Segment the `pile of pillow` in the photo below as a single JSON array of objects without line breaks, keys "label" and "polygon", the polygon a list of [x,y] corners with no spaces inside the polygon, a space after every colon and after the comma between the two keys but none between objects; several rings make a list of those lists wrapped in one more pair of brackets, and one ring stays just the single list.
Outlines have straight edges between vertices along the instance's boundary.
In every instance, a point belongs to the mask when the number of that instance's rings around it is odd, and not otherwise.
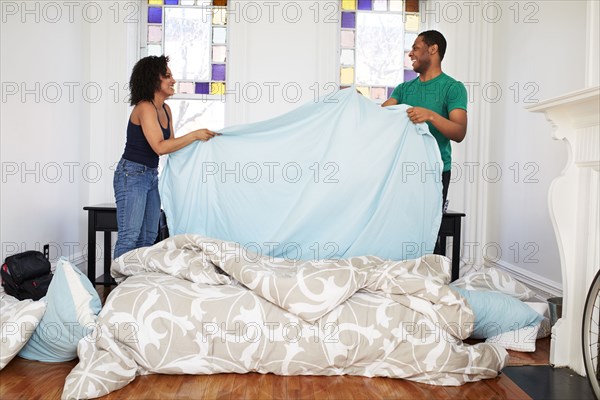
[{"label": "pile of pillow", "polygon": [[477,339],[486,339],[486,343],[494,343],[507,349],[526,352],[535,352],[535,340],[550,335],[550,322],[546,316],[548,304],[539,302],[526,302],[534,297],[535,293],[503,271],[495,268],[485,268],[461,278],[449,284],[452,288],[467,300],[475,315],[474,329],[471,337]]},{"label": "pile of pillow", "polygon": [[17,354],[26,359],[48,362],[58,362],[67,361],[77,358],[77,343],[94,329],[97,315],[101,308],[101,301],[91,282],[81,271],[63,257],[57,263],[55,272],[45,297],[37,301],[26,300],[21,302],[6,294],[0,297],[0,315],[2,326],[2,342],[0,362],[0,370]]},{"label": "pile of pillow", "polygon": [[30,338],[40,321],[46,309],[46,303],[42,301],[25,300],[21,301],[7,294],[0,294],[0,322],[1,330],[0,353],[0,370],[6,366],[22,348]]}]

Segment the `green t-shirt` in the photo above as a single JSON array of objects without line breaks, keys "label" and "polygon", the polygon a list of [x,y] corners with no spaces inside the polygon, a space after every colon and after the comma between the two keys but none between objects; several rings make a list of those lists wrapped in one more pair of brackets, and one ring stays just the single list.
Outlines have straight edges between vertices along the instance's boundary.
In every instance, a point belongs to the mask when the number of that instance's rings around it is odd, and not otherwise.
[{"label": "green t-shirt", "polygon": [[[413,80],[398,85],[394,90],[391,97],[397,100],[399,104],[405,104],[416,107],[422,107],[433,111],[447,119],[451,110],[458,109],[462,109],[467,110],[467,92],[464,84],[441,72],[441,74],[435,78],[422,83],[418,77]],[[451,147],[450,140],[444,136],[429,122],[427,122],[430,131],[437,141],[441,154],[444,165],[443,172],[451,170]]]}]

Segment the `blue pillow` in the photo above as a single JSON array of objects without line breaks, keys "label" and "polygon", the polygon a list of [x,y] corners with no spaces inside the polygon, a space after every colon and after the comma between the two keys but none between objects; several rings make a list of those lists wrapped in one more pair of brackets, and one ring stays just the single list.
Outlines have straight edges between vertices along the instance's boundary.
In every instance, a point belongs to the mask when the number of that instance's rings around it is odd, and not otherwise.
[{"label": "blue pillow", "polygon": [[506,332],[512,331],[539,324],[543,318],[543,316],[521,301],[515,298],[503,293],[492,291],[484,291],[468,290],[456,287],[451,287],[457,292],[465,298],[475,314],[475,324],[471,338],[480,339],[485,339]]},{"label": "blue pillow", "polygon": [[57,267],[45,297],[40,300],[47,302],[47,308],[45,313],[30,339],[18,355],[24,358],[46,362],[59,362],[72,360],[77,357],[77,347],[79,340],[89,333],[94,326],[97,315],[101,308],[101,301],[95,289],[87,277],[63,257],[57,263]]}]

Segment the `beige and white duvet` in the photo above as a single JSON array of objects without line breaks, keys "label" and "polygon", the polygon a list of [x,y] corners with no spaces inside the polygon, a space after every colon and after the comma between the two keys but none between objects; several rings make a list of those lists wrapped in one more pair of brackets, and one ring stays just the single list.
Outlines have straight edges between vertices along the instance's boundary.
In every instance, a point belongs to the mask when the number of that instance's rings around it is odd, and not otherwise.
[{"label": "beige and white duvet", "polygon": [[201,374],[258,372],[285,375],[340,375],[344,374],[400,378],[437,385],[460,385],[466,382],[495,377],[508,361],[506,350],[491,344],[464,345],[461,340],[471,333],[474,315],[464,300],[448,288],[450,265],[446,258],[432,255],[409,261],[391,261],[369,256],[332,261],[295,262],[255,255],[235,244],[195,235],[178,235],[151,247],[131,251],[112,264],[113,274],[121,283],[109,296],[99,316],[94,333],[80,341],[78,351],[80,361],[66,379],[62,398],[90,398],[102,396],[126,385],[141,374]]}]

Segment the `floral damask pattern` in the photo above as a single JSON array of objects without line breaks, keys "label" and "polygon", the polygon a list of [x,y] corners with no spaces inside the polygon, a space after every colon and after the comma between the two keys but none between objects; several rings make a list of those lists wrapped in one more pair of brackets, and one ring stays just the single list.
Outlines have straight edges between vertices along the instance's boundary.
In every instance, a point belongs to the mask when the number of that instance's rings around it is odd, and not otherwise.
[{"label": "floral damask pattern", "polygon": [[63,398],[89,398],[101,396],[123,387],[141,374],[202,374],[259,372],[283,375],[338,375],[345,374],[402,378],[435,385],[460,385],[466,382],[495,377],[508,361],[507,351],[492,344],[463,345],[462,340],[471,334],[474,317],[466,301],[448,288],[450,264],[446,258],[432,255],[409,261],[392,261],[374,257],[355,257],[350,259],[294,262],[251,254],[236,244],[194,235],[178,235],[148,248],[134,250],[113,263],[113,275],[121,283],[110,295],[98,318],[98,324],[94,332],[80,342],[78,351],[80,362],[70,373],[65,383]]}]

